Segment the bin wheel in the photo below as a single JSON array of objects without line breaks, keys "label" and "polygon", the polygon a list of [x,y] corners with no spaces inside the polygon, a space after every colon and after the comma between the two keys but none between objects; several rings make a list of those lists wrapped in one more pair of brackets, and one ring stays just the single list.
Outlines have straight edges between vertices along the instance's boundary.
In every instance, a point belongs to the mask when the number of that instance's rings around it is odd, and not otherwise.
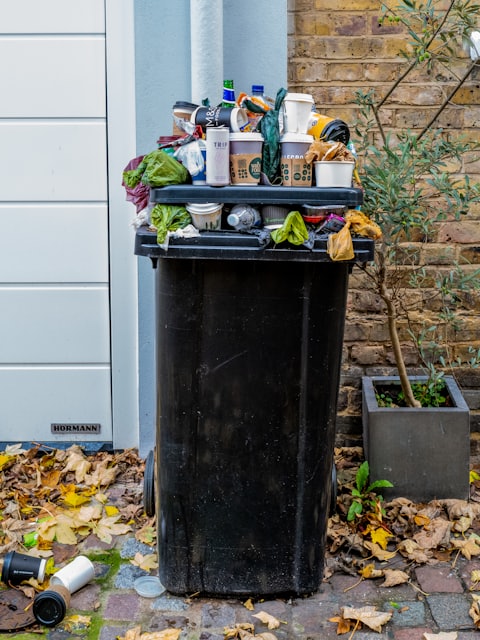
[{"label": "bin wheel", "polygon": [[155,459],[154,452],[152,449],[148,454],[146,459],[144,475],[143,494],[143,505],[147,516],[151,517],[155,515]]},{"label": "bin wheel", "polygon": [[337,473],[335,463],[332,467],[331,478],[331,491],[330,500],[329,515],[332,516],[336,513],[337,493]]}]

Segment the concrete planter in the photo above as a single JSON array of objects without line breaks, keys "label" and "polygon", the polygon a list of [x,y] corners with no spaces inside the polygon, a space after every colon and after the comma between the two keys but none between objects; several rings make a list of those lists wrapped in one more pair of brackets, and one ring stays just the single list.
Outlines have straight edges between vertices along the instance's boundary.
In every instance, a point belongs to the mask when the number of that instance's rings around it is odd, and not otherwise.
[{"label": "concrete planter", "polygon": [[[453,406],[443,408],[379,408],[375,396],[375,384],[400,385],[398,377],[373,376],[362,378],[363,394],[363,439],[365,456],[369,463],[371,480],[387,479],[394,484],[394,488],[381,490],[386,499],[405,497],[417,502],[448,498],[467,499],[469,494],[470,423],[468,407],[455,380],[449,376],[445,378]],[[412,376],[412,380],[425,380],[420,376]]]}]

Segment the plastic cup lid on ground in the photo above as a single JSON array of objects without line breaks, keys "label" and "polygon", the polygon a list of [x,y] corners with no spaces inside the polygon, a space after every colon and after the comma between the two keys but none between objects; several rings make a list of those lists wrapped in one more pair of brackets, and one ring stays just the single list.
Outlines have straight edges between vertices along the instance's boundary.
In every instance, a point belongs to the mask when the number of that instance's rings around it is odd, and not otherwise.
[{"label": "plastic cup lid on ground", "polygon": [[165,592],[165,588],[160,581],[158,577],[154,576],[146,575],[138,578],[134,581],[134,588],[138,595],[148,598],[152,598],[160,596],[161,594]]}]

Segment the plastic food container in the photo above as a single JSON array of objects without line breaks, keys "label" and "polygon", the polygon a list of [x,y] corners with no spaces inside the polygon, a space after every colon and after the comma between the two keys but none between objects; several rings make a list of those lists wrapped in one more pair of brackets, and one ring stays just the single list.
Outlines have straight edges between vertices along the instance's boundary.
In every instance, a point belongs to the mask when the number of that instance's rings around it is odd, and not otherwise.
[{"label": "plastic food container", "polygon": [[345,207],[341,205],[332,205],[320,206],[304,204],[303,209],[302,217],[305,222],[312,224],[319,224],[326,220],[330,214],[339,216],[343,216],[345,211]]},{"label": "plastic food container", "polygon": [[190,214],[194,225],[198,230],[218,230],[221,226],[221,216],[223,207],[223,203],[186,203],[185,207]]},{"label": "plastic food container", "polygon": [[341,161],[314,161],[315,171],[315,179],[317,187],[339,187],[348,188],[352,186],[353,171],[355,166],[355,162]]}]

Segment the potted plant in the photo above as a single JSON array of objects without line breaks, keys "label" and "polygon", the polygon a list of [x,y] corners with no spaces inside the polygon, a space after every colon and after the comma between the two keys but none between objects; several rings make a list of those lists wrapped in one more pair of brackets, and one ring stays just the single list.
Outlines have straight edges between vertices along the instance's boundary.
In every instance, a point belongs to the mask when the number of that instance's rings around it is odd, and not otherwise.
[{"label": "potted plant", "polygon": [[[461,360],[452,350],[452,336],[460,317],[465,294],[478,285],[478,272],[468,264],[426,265],[422,259],[426,247],[435,240],[438,223],[442,220],[465,217],[473,203],[480,201],[480,185],[469,182],[468,175],[460,173],[460,168],[478,148],[478,143],[449,133],[440,127],[441,116],[458,90],[480,64],[473,33],[480,16],[480,7],[467,0],[451,0],[447,4],[430,1],[418,4],[413,0],[401,0],[395,8],[384,6],[380,20],[401,24],[407,34],[403,71],[381,97],[373,90],[356,93],[359,116],[355,129],[364,199],[363,212],[379,224],[384,236],[377,244],[375,262],[363,265],[364,281],[381,302],[385,311],[397,377],[363,379],[364,446],[372,480],[388,479],[395,487],[384,491],[387,498],[402,495],[417,500],[452,497],[467,498],[469,490],[469,411],[452,374]],[[388,118],[390,104],[413,74],[418,83],[424,73],[434,77],[441,70],[450,70],[455,63],[455,79],[435,113],[425,116],[423,124],[414,131],[392,126]],[[411,353],[412,344],[424,374],[415,378],[407,368],[406,355]],[[478,354],[471,354],[471,363],[476,364]],[[412,297],[404,294],[412,289],[418,294]],[[452,413],[451,423],[445,415]]]}]

